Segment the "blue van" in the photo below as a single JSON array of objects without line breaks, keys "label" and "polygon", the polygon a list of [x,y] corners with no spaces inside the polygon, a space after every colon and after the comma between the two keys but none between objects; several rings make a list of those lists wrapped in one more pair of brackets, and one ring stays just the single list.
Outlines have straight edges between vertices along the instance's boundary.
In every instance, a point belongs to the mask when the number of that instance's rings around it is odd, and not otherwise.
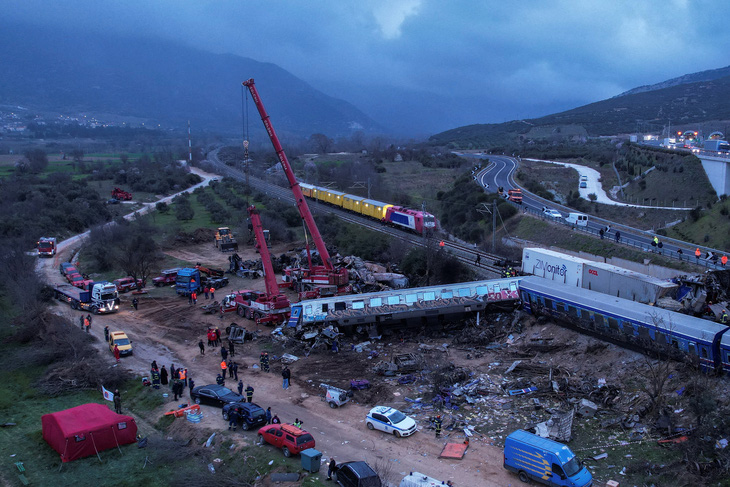
[{"label": "blue van", "polygon": [[506,437],[504,452],[504,468],[513,472],[517,473],[522,482],[528,482],[532,480],[553,487],[591,487],[593,483],[592,475],[569,448],[569,447],[560,443],[535,435],[523,430],[517,430]]}]

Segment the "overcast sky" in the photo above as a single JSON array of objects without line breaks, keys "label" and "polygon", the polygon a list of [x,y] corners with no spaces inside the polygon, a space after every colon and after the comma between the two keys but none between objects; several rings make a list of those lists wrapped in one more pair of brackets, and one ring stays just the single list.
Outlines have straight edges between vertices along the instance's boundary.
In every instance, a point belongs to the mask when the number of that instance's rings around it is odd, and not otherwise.
[{"label": "overcast sky", "polygon": [[[4,3],[4,16],[18,20],[75,26],[80,30],[110,31],[130,35],[155,35],[213,52],[236,54],[279,65],[323,92],[349,100],[370,115],[384,117],[388,110],[420,110],[410,105],[433,103],[434,112],[442,114],[446,127],[535,117],[611,97],[639,85],[656,83],[684,74],[727,66],[728,58],[730,9],[720,1],[551,0],[547,1],[429,0],[292,0],[288,1],[266,0],[71,0],[67,1],[25,0]],[[416,116],[429,116],[429,106]]]}]

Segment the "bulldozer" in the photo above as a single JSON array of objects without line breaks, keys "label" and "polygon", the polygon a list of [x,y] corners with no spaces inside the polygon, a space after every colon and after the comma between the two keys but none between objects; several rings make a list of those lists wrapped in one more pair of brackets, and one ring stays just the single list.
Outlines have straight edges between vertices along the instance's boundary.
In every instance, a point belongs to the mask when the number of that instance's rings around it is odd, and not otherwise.
[{"label": "bulldozer", "polygon": [[230,251],[234,251],[238,250],[238,244],[231,230],[227,227],[219,227],[215,235],[215,244],[218,249],[223,252]]}]

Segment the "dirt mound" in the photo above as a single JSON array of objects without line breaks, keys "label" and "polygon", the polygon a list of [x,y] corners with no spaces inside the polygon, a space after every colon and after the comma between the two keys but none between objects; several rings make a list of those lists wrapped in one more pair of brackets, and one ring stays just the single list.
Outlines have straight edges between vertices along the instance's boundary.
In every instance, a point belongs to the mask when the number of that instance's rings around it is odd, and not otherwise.
[{"label": "dirt mound", "polygon": [[178,244],[186,244],[191,245],[209,242],[213,242],[215,235],[215,230],[208,228],[199,228],[191,232],[180,232],[174,237],[174,241]]}]

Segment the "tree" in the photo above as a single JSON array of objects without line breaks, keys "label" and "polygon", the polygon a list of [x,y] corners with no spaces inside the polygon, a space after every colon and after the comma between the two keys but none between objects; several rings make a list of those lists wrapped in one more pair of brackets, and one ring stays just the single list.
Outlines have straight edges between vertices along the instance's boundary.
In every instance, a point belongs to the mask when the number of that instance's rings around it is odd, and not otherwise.
[{"label": "tree", "polygon": [[75,163],[80,164],[83,160],[85,155],[83,150],[81,149],[74,149],[70,153]]},{"label": "tree", "polygon": [[135,280],[140,279],[145,282],[150,275],[152,268],[159,260],[160,256],[159,248],[157,244],[151,236],[154,232],[154,228],[148,224],[147,219],[143,217],[134,220],[129,226],[123,237],[117,245],[116,256],[116,260],[118,264],[128,275],[133,277]]},{"label": "tree", "polygon": [[589,200],[593,202],[595,202],[597,199],[597,195],[594,193],[590,193],[588,196]]},{"label": "tree", "polygon": [[46,152],[41,149],[33,149],[25,151],[24,155],[28,162],[28,171],[35,173],[39,173],[43,171],[48,165],[48,161]]},{"label": "tree", "polygon": [[328,152],[334,143],[333,139],[329,138],[325,135],[320,133],[310,135],[310,142],[316,152],[320,154],[324,154]]}]

